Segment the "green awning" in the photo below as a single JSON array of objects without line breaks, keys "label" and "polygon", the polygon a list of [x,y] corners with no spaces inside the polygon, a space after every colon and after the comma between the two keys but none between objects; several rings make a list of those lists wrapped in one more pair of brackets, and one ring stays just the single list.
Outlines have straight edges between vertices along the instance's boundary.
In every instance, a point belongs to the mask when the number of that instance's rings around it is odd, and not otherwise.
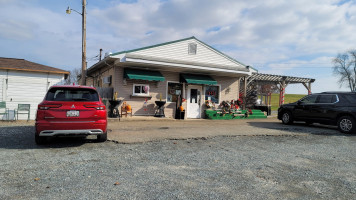
[{"label": "green awning", "polygon": [[165,79],[162,74],[158,71],[152,71],[136,69],[126,69],[128,68],[124,69],[124,78],[129,79],[143,80],[154,81],[164,81]]},{"label": "green awning", "polygon": [[218,82],[211,77],[207,75],[203,75],[189,74],[181,74],[181,81],[190,84],[197,84],[212,85],[216,85],[217,83]]}]

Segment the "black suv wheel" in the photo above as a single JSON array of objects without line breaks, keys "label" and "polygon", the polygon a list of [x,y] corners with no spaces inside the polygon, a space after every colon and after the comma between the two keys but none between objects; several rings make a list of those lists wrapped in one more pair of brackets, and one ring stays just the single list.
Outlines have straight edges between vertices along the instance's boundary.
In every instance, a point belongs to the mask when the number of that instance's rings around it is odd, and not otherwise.
[{"label": "black suv wheel", "polygon": [[355,132],[356,126],[356,124],[354,118],[349,116],[343,116],[339,118],[337,123],[339,131],[341,131],[343,133],[350,133]]},{"label": "black suv wheel", "polygon": [[291,113],[287,111],[285,112],[283,112],[282,117],[282,123],[285,124],[292,124],[293,122],[293,118]]},{"label": "black suv wheel", "polygon": [[42,145],[46,144],[47,140],[47,137],[43,136],[38,136],[40,135],[35,134],[35,141],[37,145]]}]

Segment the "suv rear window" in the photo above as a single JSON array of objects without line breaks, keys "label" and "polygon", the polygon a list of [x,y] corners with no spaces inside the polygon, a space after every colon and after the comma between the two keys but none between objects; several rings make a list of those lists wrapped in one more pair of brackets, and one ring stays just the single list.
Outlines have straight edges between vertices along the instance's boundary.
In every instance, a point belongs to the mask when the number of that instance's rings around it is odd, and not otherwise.
[{"label": "suv rear window", "polygon": [[344,94],[343,96],[349,103],[356,104],[356,95],[354,94]]},{"label": "suv rear window", "polygon": [[99,101],[99,97],[97,92],[95,90],[83,88],[51,88],[48,92],[46,98],[47,101]]},{"label": "suv rear window", "polygon": [[319,99],[318,103],[335,103],[337,101],[336,96],[337,95],[326,95],[322,94],[324,95],[319,95]]}]

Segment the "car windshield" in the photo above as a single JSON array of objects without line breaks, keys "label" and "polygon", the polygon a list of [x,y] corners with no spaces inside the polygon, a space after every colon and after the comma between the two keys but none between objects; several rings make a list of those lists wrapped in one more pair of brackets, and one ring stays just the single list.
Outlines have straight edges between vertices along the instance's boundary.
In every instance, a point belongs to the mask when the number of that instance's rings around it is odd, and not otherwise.
[{"label": "car windshield", "polygon": [[48,93],[46,97],[47,102],[48,101],[99,101],[99,97],[97,92],[95,90],[83,88],[51,88]]}]

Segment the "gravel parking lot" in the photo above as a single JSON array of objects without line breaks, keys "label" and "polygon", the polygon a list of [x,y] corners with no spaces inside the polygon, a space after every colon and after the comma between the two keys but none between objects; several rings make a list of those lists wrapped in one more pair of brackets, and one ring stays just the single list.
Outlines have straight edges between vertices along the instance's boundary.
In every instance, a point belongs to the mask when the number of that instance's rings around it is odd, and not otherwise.
[{"label": "gravel parking lot", "polygon": [[[0,128],[0,199],[356,199],[356,135],[341,135],[335,128],[308,126],[301,124],[285,126],[275,122],[257,123],[256,128],[266,127],[269,131],[278,131],[278,134],[249,135],[247,132],[240,135],[229,135],[230,131],[240,127],[226,126],[223,122],[213,122],[224,134],[216,136],[182,139],[165,139],[149,142],[125,144],[108,141],[104,143],[96,143],[94,138],[59,138],[51,140],[49,144],[39,147],[35,145],[33,133],[34,129],[31,123],[4,125]],[[125,130],[130,122],[121,122]],[[243,128],[241,132],[250,130]]]}]

